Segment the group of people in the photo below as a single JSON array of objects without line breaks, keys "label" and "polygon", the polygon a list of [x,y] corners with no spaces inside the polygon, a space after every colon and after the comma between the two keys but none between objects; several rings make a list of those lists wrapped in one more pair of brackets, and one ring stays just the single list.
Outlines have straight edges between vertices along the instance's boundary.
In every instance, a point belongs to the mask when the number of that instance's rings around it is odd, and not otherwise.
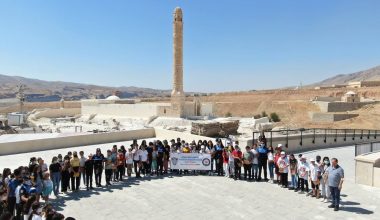
[{"label": "group of people", "polygon": [[[193,170],[192,173],[196,174],[225,176],[237,180],[244,179],[250,181],[267,181],[271,183],[277,183],[283,187],[318,198],[322,196],[324,200],[331,199],[332,203],[329,207],[339,210],[340,193],[344,177],[344,170],[338,165],[338,161],[335,157],[330,161],[328,157],[322,158],[318,156],[307,161],[306,156],[299,154],[297,160],[293,154],[287,155],[280,144],[274,150],[272,146],[267,147],[265,138],[260,139],[258,144],[246,147],[244,152],[240,149],[238,140],[233,143],[229,141],[223,143],[222,139],[217,139],[215,144],[211,141],[201,140],[188,143],[178,137],[177,140],[148,142],[144,140],[139,144],[136,140],[127,148],[115,145],[104,154],[99,147],[94,153],[85,155],[84,151],[76,152],[68,152],[64,157],[60,154],[53,157],[49,167],[42,158],[31,158],[28,166],[21,166],[13,171],[5,167],[1,177],[0,188],[1,203],[0,208],[1,219],[7,219],[2,216],[14,216],[8,219],[25,219],[29,220],[48,219],[65,219],[62,215],[54,211],[49,202],[49,198],[52,193],[58,198],[61,193],[76,192],[80,190],[81,182],[86,190],[91,190],[95,187],[107,187],[116,182],[131,178],[133,173],[135,178],[157,175],[190,173],[190,170],[174,170],[170,166],[170,153],[193,153],[210,154],[211,162],[211,170],[207,172]],[[103,176],[105,176],[105,185],[102,185]],[[45,201],[45,206],[41,205],[41,199]],[[291,184],[287,186],[290,174]],[[309,192],[309,182],[312,188]],[[269,170],[269,180],[267,175]]]}]

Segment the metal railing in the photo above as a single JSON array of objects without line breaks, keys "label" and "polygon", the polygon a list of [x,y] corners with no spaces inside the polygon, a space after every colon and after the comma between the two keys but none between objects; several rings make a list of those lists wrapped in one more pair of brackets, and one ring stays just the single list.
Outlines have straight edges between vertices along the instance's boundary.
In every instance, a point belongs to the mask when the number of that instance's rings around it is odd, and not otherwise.
[{"label": "metal railing", "polygon": [[304,143],[303,139],[305,135],[312,136],[312,143],[315,144],[318,138],[320,139],[322,138],[324,143],[327,143],[329,139],[337,143],[338,137],[343,139],[344,142],[350,139],[360,141],[367,139],[367,140],[371,138],[371,135],[375,140],[378,134],[380,134],[380,130],[360,129],[335,129],[319,128],[315,128],[307,129],[302,128],[298,129],[291,129],[272,131],[257,132],[253,132],[253,144],[259,139],[260,135],[265,135],[268,144],[272,147],[273,137],[285,137],[286,143],[287,148],[289,141],[289,137],[295,136],[299,138],[299,144],[301,147]]},{"label": "metal railing", "polygon": [[369,153],[375,152],[379,152],[380,150],[380,141],[376,141],[378,142],[371,142],[361,143],[355,144],[355,156],[356,156]]}]

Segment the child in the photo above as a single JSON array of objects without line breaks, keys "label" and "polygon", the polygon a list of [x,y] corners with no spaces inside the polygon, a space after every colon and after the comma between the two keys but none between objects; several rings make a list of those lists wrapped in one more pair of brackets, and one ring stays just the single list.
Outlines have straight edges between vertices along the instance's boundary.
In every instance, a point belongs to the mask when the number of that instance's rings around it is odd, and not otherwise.
[{"label": "child", "polygon": [[111,183],[110,182],[112,177],[114,164],[113,161],[112,153],[111,150],[107,150],[107,155],[105,163],[105,171],[106,181],[106,185],[107,187],[111,185]]},{"label": "child", "polygon": [[290,161],[289,159],[290,164],[290,168],[291,178],[292,187],[288,189],[295,190],[297,189],[297,180],[296,176],[297,172],[297,166],[298,162],[293,153],[292,155],[291,153],[290,157]]},{"label": "child", "polygon": [[42,197],[45,201],[45,203],[47,203],[49,199],[49,195],[52,193],[53,189],[53,183],[50,178],[50,174],[47,172],[46,171],[43,175],[43,182]]},{"label": "child", "polygon": [[120,181],[122,181],[122,177],[124,172],[123,171],[125,168],[125,164],[124,166],[125,160],[125,156],[121,149],[118,150],[117,159],[117,173],[116,178]]},{"label": "child", "polygon": [[92,184],[93,175],[94,169],[94,163],[93,156],[94,155],[90,154],[85,162],[85,166],[86,182],[86,186],[87,192],[89,189],[93,189]]},{"label": "child", "polygon": [[155,145],[153,148],[152,157],[152,161],[151,166],[152,174],[157,173],[155,174],[159,174],[157,172],[157,159],[158,153],[157,148]]},{"label": "child", "polygon": [[230,173],[229,175],[229,170],[228,166],[229,158],[227,150],[228,151],[225,147],[223,150],[222,156],[223,158],[223,168],[225,173],[225,177],[229,177]]},{"label": "child", "polygon": [[301,161],[298,168],[298,172],[301,189],[301,193],[304,193],[305,191],[305,187],[306,185],[306,190],[307,194],[309,190],[308,184],[308,180],[309,166],[307,162],[306,161],[306,157],[304,155],[301,157]]},{"label": "child", "polygon": [[129,148],[125,155],[126,160],[127,172],[128,177],[131,177],[133,164],[133,159],[132,148]]}]

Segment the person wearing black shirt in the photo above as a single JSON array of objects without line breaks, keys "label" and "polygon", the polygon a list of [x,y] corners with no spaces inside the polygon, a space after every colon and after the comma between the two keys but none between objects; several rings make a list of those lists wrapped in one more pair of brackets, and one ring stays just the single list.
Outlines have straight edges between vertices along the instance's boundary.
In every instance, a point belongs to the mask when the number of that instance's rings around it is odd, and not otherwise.
[{"label": "person wearing black shirt", "polygon": [[157,175],[163,175],[163,163],[165,151],[165,149],[161,141],[158,141],[157,144],[157,153],[158,151],[157,160],[157,164],[158,166],[157,171]]},{"label": "person wearing black shirt", "polygon": [[[146,148],[146,150],[148,154],[147,168],[146,172],[148,173],[146,174],[151,174],[151,169],[152,159],[153,147],[153,143],[152,146],[149,142],[149,144]],[[146,146],[146,141],[145,144]]]},{"label": "person wearing black shirt", "polygon": [[167,140],[164,140],[164,147],[165,151],[163,163],[165,164],[163,164],[164,166],[164,174],[167,174],[168,170],[168,165],[170,157],[170,147]]},{"label": "person wearing black shirt", "polygon": [[[92,154],[90,154],[85,162],[86,181],[86,186],[87,190],[92,189],[93,189],[92,184],[93,176],[94,166],[94,162]],[[90,189],[89,187],[90,185]],[[99,184],[100,186],[100,183]]]},{"label": "person wearing black shirt", "polygon": [[99,147],[96,151],[96,154],[93,156],[94,166],[95,179],[96,185],[97,187],[101,187],[101,180],[103,169],[103,164],[105,160],[104,156],[101,152],[100,148]]},{"label": "person wearing black shirt", "polygon": [[59,187],[61,179],[61,172],[62,168],[60,163],[58,161],[58,157],[53,157],[52,162],[53,163],[49,166],[49,170],[51,174],[51,176],[50,174],[53,184],[53,191],[55,196],[57,197],[59,193]]}]

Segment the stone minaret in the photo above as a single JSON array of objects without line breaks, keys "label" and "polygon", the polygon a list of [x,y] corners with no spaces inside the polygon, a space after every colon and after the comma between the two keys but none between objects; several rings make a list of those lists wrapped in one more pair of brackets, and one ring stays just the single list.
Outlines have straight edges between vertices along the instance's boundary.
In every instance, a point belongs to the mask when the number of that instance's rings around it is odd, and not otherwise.
[{"label": "stone minaret", "polygon": [[174,58],[173,67],[173,89],[171,95],[171,104],[174,116],[180,117],[184,117],[185,97],[183,86],[183,16],[181,8],[177,7],[173,14],[174,21],[173,19],[173,54]]}]

